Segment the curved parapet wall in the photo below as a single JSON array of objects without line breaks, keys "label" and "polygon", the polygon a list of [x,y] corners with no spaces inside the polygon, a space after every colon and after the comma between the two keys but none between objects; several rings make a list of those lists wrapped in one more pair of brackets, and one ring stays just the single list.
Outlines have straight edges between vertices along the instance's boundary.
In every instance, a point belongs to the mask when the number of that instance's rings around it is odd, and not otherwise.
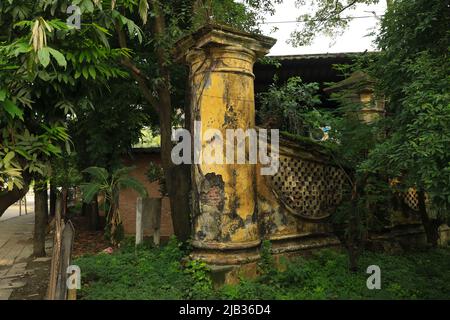
[{"label": "curved parapet wall", "polygon": [[278,172],[272,176],[257,176],[258,209],[262,232],[265,238],[273,241],[273,248],[275,252],[297,251],[298,250],[339,244],[338,240],[333,234],[329,218],[339,204],[342,198],[342,192],[345,176],[343,170],[334,164],[330,155],[326,148],[308,139],[294,138],[284,134],[280,140],[280,166]]},{"label": "curved parapet wall", "polygon": [[[258,215],[263,239],[271,240],[274,253],[287,253],[328,246],[340,245],[339,241],[334,234],[330,218],[342,200],[343,190],[346,179],[343,169],[336,165],[331,154],[327,148],[307,138],[298,137],[283,133],[280,140],[279,171],[273,176],[260,176],[257,169],[257,193]],[[418,212],[418,202],[416,190],[411,188],[404,193],[400,193],[395,196],[400,204],[392,209],[389,220],[381,231],[372,230],[369,235],[371,241],[390,241],[394,238],[399,241],[416,237],[424,237]]]}]

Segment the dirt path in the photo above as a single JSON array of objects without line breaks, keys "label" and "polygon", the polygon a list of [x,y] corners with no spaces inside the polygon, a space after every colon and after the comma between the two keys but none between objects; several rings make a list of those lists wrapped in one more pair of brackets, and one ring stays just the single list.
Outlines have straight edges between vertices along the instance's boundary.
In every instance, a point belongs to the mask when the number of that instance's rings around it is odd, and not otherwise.
[{"label": "dirt path", "polygon": [[[34,213],[9,219],[4,221],[0,221],[0,300],[17,299],[40,299],[44,298],[46,286],[48,281],[48,272],[49,258],[43,258],[33,259],[32,255],[33,247],[33,241]],[[46,252],[51,252],[49,247]]]}]

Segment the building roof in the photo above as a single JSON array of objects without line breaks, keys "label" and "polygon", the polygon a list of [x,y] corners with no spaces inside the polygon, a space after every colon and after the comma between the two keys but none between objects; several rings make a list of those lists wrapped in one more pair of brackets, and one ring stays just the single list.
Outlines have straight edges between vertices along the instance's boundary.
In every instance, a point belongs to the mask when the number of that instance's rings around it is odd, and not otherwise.
[{"label": "building roof", "polygon": [[268,57],[273,58],[279,60],[297,60],[314,59],[312,60],[321,59],[327,59],[344,58],[352,56],[357,56],[362,54],[365,52],[342,52],[340,53],[323,53],[309,54],[287,55],[276,55],[270,56]]},{"label": "building roof", "polygon": [[337,83],[345,79],[343,74],[334,68],[334,65],[345,64],[352,64],[357,56],[367,53],[365,52],[346,52],[342,53],[330,53],[316,54],[294,55],[290,55],[268,56],[277,61],[282,65],[278,68],[272,64],[260,63],[256,63],[254,67],[255,81],[255,94],[266,91],[273,82],[274,76],[277,75],[279,84],[285,83],[290,77],[300,76],[305,83],[315,82],[319,83],[322,106],[334,108],[336,103],[328,99],[328,93],[323,90],[328,87],[332,83]]}]

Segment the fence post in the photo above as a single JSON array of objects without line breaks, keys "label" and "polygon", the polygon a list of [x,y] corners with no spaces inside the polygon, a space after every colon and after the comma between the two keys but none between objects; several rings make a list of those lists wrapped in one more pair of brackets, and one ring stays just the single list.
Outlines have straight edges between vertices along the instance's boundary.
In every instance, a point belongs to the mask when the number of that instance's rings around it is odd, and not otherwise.
[{"label": "fence post", "polygon": [[143,199],[140,197],[137,198],[136,209],[136,240],[135,244],[138,245],[142,243],[143,241],[143,223],[142,219],[143,213],[142,214],[143,206]]},{"label": "fence post", "polygon": [[[67,270],[71,263],[71,257],[75,231],[72,222],[69,220],[65,225],[62,232],[61,243],[61,259],[60,263],[57,290],[56,298],[60,300],[68,299],[67,276]],[[75,290],[75,298],[76,296],[76,288]]]},{"label": "fence post", "polygon": [[77,292],[76,294],[77,290],[75,289],[68,289],[67,300],[77,300]]},{"label": "fence post", "polygon": [[153,234],[153,241],[154,245],[158,247],[160,244],[160,238],[161,218],[161,213],[162,199],[152,199],[150,207],[151,207],[152,218]]},{"label": "fence post", "polygon": [[58,277],[58,273],[60,261],[61,240],[62,228],[65,226],[61,224],[61,220],[62,200],[60,194],[58,194],[55,207],[55,227],[53,245],[51,264],[50,273],[50,278],[47,293],[47,300],[56,300],[56,294]]}]

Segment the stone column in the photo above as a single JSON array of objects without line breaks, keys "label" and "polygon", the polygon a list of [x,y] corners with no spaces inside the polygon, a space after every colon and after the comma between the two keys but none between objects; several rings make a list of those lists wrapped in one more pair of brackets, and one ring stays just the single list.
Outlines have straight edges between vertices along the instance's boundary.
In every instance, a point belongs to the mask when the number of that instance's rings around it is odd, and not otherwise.
[{"label": "stone column", "polygon": [[261,241],[257,216],[256,193],[256,165],[248,163],[248,145],[246,145],[246,164],[236,164],[226,163],[226,149],[231,144],[235,145],[234,141],[226,141],[226,129],[254,129],[255,123],[254,84],[253,64],[258,57],[265,55],[276,41],[271,38],[244,33],[222,26],[207,25],[190,36],[180,40],[177,49],[190,68],[191,100],[191,133],[195,133],[193,151],[197,145],[203,156],[208,154],[214,156],[215,162],[220,160],[212,150],[223,150],[223,163],[207,163],[204,157],[199,158],[200,162],[192,165],[193,240],[194,256],[212,264],[225,265],[254,261],[259,258],[258,249]]},{"label": "stone column", "polygon": [[383,117],[385,112],[385,102],[384,97],[376,97],[374,91],[374,84],[372,79],[365,73],[360,71],[356,71],[347,78],[346,79],[335,84],[330,87],[324,89],[324,91],[330,94],[342,90],[352,89],[353,93],[348,95],[349,102],[360,103],[364,106],[358,111],[357,116],[360,121],[369,124]]}]

